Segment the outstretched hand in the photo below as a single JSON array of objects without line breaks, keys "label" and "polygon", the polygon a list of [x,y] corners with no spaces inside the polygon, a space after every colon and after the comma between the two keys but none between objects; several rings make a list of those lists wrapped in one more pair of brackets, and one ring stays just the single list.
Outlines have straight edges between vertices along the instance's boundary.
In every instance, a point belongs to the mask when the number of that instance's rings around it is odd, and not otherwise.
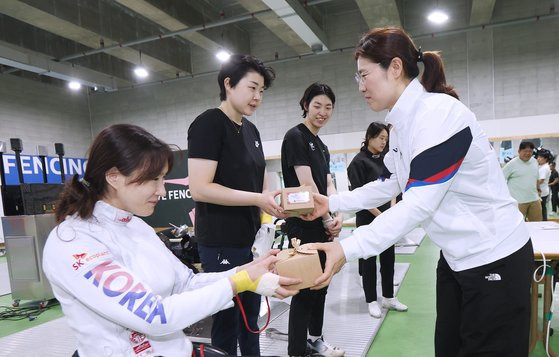
[{"label": "outstretched hand", "polygon": [[311,289],[316,290],[321,289],[329,284],[334,274],[338,273],[346,262],[345,254],[342,247],[339,242],[330,242],[328,243],[310,243],[306,245],[309,249],[323,250],[326,254],[326,261],[324,271],[324,273],[316,279],[315,284]]},{"label": "outstretched hand", "polygon": [[303,220],[311,221],[323,216],[329,211],[329,202],[328,197],[317,193],[313,193],[314,206],[314,210],[310,213],[305,215],[300,216]]}]

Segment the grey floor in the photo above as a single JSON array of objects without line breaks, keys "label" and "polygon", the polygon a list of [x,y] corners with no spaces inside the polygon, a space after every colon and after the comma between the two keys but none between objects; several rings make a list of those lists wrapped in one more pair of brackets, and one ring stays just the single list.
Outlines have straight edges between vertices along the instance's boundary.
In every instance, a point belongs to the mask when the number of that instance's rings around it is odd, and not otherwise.
[{"label": "grey floor", "polygon": [[0,357],[14,357],[18,356],[33,357],[70,357],[76,349],[77,342],[64,317],[60,318],[8,336],[0,338]]}]

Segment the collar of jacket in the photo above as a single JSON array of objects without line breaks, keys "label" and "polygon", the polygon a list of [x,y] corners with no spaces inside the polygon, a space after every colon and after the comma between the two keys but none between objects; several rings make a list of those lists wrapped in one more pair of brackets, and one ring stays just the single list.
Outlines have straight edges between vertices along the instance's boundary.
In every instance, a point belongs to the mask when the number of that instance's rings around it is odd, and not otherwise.
[{"label": "collar of jacket", "polygon": [[92,216],[96,217],[100,221],[111,221],[120,224],[124,225],[131,221],[133,217],[132,213],[119,209],[101,200],[96,202]]},{"label": "collar of jacket", "polygon": [[386,117],[386,122],[401,130],[411,118],[415,117],[416,103],[420,96],[426,92],[424,88],[417,77],[410,82]]}]

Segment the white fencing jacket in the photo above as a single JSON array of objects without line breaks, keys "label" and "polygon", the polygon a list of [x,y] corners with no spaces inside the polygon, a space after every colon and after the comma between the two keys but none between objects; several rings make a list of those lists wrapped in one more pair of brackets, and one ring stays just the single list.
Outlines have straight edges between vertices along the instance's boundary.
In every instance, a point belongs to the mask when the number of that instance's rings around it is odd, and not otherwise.
[{"label": "white fencing jacket", "polygon": [[496,155],[485,134],[481,129],[472,112],[459,101],[449,95],[426,92],[418,80],[414,79],[407,87],[387,116],[386,121],[393,125],[390,135],[389,152],[383,161],[392,174],[391,178],[382,182],[376,181],[354,190],[329,196],[330,211],[351,211],[378,207],[403,192],[403,200],[374,220],[371,224],[357,228],[351,237],[340,241],[347,260],[378,255],[417,226],[422,226],[435,244],[439,246],[450,267],[456,272],[487,264],[508,256],[525,245],[530,238],[522,216],[518,209],[516,201],[511,197]]},{"label": "white fencing jacket", "polygon": [[43,253],[43,268],[70,326],[77,338],[79,357],[180,356],[191,356],[192,345],[181,330],[186,327],[218,311],[232,299],[233,293],[228,277],[233,274],[235,269],[221,273],[195,274],[178,260],[163,244],[150,226],[130,213],[115,208],[98,200],[91,219],[83,220],[75,216],[69,217],[50,233]]}]

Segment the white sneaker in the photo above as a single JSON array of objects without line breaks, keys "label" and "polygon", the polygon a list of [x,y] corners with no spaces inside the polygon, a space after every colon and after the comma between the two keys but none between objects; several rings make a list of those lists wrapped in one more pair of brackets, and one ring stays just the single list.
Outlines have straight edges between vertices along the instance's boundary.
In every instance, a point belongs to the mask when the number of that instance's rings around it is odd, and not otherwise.
[{"label": "white sneaker", "polygon": [[403,311],[407,311],[408,307],[404,304],[403,304],[395,297],[391,298],[383,298],[382,302],[382,306],[390,310]]},{"label": "white sneaker", "polygon": [[324,341],[323,336],[322,336],[313,343],[309,338],[307,341],[307,346],[311,351],[313,355],[318,355],[326,357],[341,357],[345,355],[345,351],[337,347],[335,347]]},{"label": "white sneaker", "polygon": [[375,318],[381,318],[382,314],[381,306],[380,305],[377,301],[372,301],[374,302],[368,303],[368,310],[370,315]]}]

